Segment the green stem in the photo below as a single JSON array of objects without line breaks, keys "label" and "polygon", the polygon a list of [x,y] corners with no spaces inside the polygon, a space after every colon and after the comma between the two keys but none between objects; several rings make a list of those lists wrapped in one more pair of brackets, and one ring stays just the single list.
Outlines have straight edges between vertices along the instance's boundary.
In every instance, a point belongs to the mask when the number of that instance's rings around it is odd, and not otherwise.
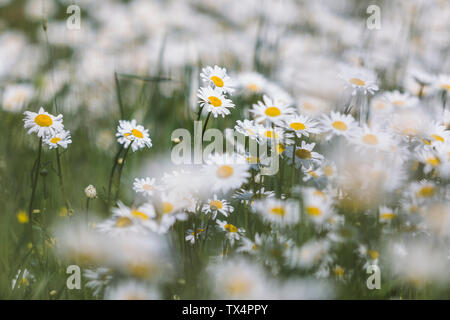
[{"label": "green stem", "polygon": [[204,107],[202,107],[204,106],[200,107],[199,112],[198,110],[197,121],[199,121],[201,117],[202,111]]},{"label": "green stem", "polygon": [[446,106],[447,94],[447,90],[444,90],[442,96],[443,109],[445,112]]},{"label": "green stem", "polygon": [[295,154],[297,143],[297,135],[295,135],[294,141],[295,141],[293,146],[292,159],[292,166],[291,183],[291,194],[295,183],[295,176],[296,172],[295,167]]},{"label": "green stem", "polygon": [[120,89],[120,85],[117,73],[115,71],[114,73],[115,85],[116,89],[116,93],[119,106],[120,113],[121,117],[121,119],[124,119],[124,109],[122,101],[121,93]]},{"label": "green stem", "polygon": [[209,119],[211,115],[211,112],[209,112],[204,125],[203,127],[202,134],[202,143],[203,141],[203,137],[206,130]]},{"label": "green stem", "polygon": [[70,204],[66,196],[63,180],[62,170],[60,157],[59,148],[56,148],[56,152],[57,164],[59,181],[60,187],[64,201],[66,208],[68,210],[68,214],[70,209]]},{"label": "green stem", "polygon": [[120,191],[120,189],[121,177],[123,169],[127,155],[130,149],[133,142],[128,146],[130,147],[126,148],[124,156],[121,164],[119,168],[118,176],[117,189],[116,194],[115,201],[116,203],[119,197]]},{"label": "green stem", "polygon": [[41,137],[39,141],[38,156],[36,161],[36,165],[34,169],[35,171],[33,179],[32,188],[32,192],[29,204],[28,213],[29,220],[28,229],[31,242],[32,244],[33,242],[33,238],[32,234],[33,232],[32,227],[33,221],[32,217],[33,205],[34,200],[38,181],[40,164],[41,159],[42,147],[42,139]]},{"label": "green stem", "polygon": [[111,191],[113,178],[114,176],[115,170],[117,166],[119,157],[124,147],[125,146],[121,145],[114,159],[114,163],[110,174],[109,181],[107,199],[107,205],[109,209],[110,203]]},{"label": "green stem", "polygon": [[89,203],[90,199],[91,198],[87,197],[86,206],[86,218],[85,216],[86,222],[87,227],[89,224]]}]

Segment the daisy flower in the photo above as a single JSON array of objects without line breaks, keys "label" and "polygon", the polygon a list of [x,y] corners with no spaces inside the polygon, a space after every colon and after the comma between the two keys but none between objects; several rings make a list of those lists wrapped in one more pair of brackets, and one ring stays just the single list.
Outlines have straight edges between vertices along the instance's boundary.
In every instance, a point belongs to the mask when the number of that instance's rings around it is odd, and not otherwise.
[{"label": "daisy flower", "polygon": [[258,135],[258,139],[260,143],[269,143],[269,144],[273,142],[276,144],[282,143],[285,144],[293,144],[293,134],[287,132],[282,128],[277,126],[273,127],[268,127],[260,126],[259,128]]},{"label": "daisy flower", "polygon": [[330,112],[330,104],[325,100],[310,96],[303,96],[298,99],[296,104],[300,113],[315,119],[319,118],[322,114]]},{"label": "daisy flower", "polygon": [[2,106],[5,111],[14,112],[20,112],[23,108],[25,106],[30,102],[34,95],[34,89],[32,85],[28,84],[16,84],[14,85],[10,85],[6,87],[2,96]]},{"label": "daisy flower", "polygon": [[379,209],[379,218],[380,222],[390,223],[397,215],[397,214],[396,210],[394,210],[386,206],[380,206]]},{"label": "daisy flower", "polygon": [[223,94],[222,91],[216,88],[214,89],[210,87],[202,87],[199,89],[198,96],[200,99],[200,106],[204,108],[207,112],[211,112],[216,119],[220,114],[223,118],[226,115],[230,114],[229,108],[234,108],[234,105],[231,100],[226,98]]},{"label": "daisy flower", "polygon": [[117,285],[115,287],[109,288],[105,294],[105,300],[156,300],[160,299],[160,293],[156,289],[136,281],[129,281],[125,282],[121,282]]},{"label": "daisy flower", "polygon": [[134,191],[138,193],[142,193],[147,196],[152,196],[155,191],[155,190],[159,188],[155,183],[156,179],[154,178],[147,177],[142,179],[136,178],[134,179],[133,188]]},{"label": "daisy flower", "polygon": [[379,250],[370,249],[365,245],[361,244],[356,251],[356,252],[360,257],[362,259],[366,261],[363,267],[364,271],[369,265],[378,265],[379,254]]},{"label": "daisy flower", "polygon": [[248,137],[253,140],[257,140],[258,136],[258,132],[260,132],[260,125],[256,124],[254,120],[249,120],[245,119],[244,121],[238,120],[237,121],[235,126],[235,130],[243,135]]},{"label": "daisy flower", "polygon": [[344,67],[339,75],[339,77],[345,81],[346,87],[351,88],[353,96],[360,92],[366,95],[367,93],[374,94],[375,91],[378,91],[378,85],[376,84],[377,80],[374,72],[361,68]]},{"label": "daisy flower", "polygon": [[418,202],[421,202],[432,199],[437,193],[437,187],[435,183],[430,181],[424,180],[419,181],[421,182],[414,182],[412,183],[407,191],[411,196],[412,199],[418,200]]},{"label": "daisy flower", "polygon": [[185,238],[185,240],[191,243],[192,244],[194,244],[196,240],[197,240],[200,238],[200,234],[202,234],[206,231],[205,230],[204,228],[197,228],[195,232],[194,233],[194,229],[189,229],[187,230],[187,234]]},{"label": "daisy flower", "polygon": [[186,220],[188,216],[184,211],[190,204],[188,201],[177,193],[172,192],[170,193],[166,193],[158,194],[158,196],[153,198],[153,205],[155,209],[156,216],[148,221],[148,225],[151,231],[161,234],[167,233],[169,229],[177,220],[184,221]]},{"label": "daisy flower", "polygon": [[217,213],[222,213],[225,217],[229,217],[227,216],[234,211],[234,208],[230,205],[228,201],[224,200],[217,199],[217,195],[214,195],[213,199],[208,199],[207,203],[203,205],[202,211],[206,214],[211,214],[212,212],[212,219],[216,218]]},{"label": "daisy flower", "polygon": [[[20,288],[23,286],[27,287],[25,286],[31,285],[29,284],[35,280],[34,274],[33,276],[28,269],[24,269],[22,274],[22,270],[20,269],[19,269],[14,279],[12,280],[11,285],[12,289],[16,288]],[[19,277],[19,276],[21,276],[20,280]]]},{"label": "daisy flower", "polygon": [[294,116],[290,117],[286,120],[285,121],[285,125],[288,130],[292,130],[299,137],[304,136],[309,137],[309,134],[317,134],[321,132],[321,129],[317,126],[320,124],[316,121],[312,120],[305,116],[301,115],[299,116]]},{"label": "daisy flower", "polygon": [[254,193],[253,191],[249,190],[241,189],[236,191],[232,198],[237,199],[243,202],[248,203],[253,201],[256,197],[265,199],[266,198],[275,197],[275,192],[273,191],[266,191],[264,187]]},{"label": "daisy flower", "polygon": [[321,121],[323,131],[328,132],[327,140],[331,139],[334,135],[341,136],[347,136],[354,131],[357,127],[357,123],[351,115],[347,115],[336,112],[331,111],[330,115],[324,115]]},{"label": "daisy flower", "polygon": [[417,160],[420,162],[424,164],[424,173],[427,174],[429,173],[440,165],[441,161],[438,155],[435,154],[432,150],[427,148],[428,149],[419,150],[417,153]]},{"label": "daisy flower", "polygon": [[330,200],[330,196],[325,192],[316,188],[310,187],[304,187],[306,188],[302,188],[303,199],[304,198],[309,200],[307,201],[312,201],[325,202]]},{"label": "daisy flower", "polygon": [[95,269],[85,269],[84,276],[87,280],[85,286],[93,291],[93,296],[99,296],[106,286],[110,283],[113,278],[113,271],[109,268],[100,267]]},{"label": "daisy flower", "polygon": [[324,183],[325,181],[325,177],[323,171],[324,170],[320,167],[316,168],[310,167],[311,168],[303,167],[302,166],[302,171],[304,174],[303,181],[306,182],[312,179],[314,181],[319,181],[323,180]]},{"label": "daisy flower", "polygon": [[151,140],[149,136],[148,129],[146,129],[141,125],[137,125],[136,120],[130,120],[132,121],[120,120],[119,123],[116,135],[118,143],[124,145],[125,148],[127,148],[131,145],[132,151],[135,152],[146,147],[151,148],[152,144]]},{"label": "daisy flower", "polygon": [[450,140],[450,130],[447,130],[446,126],[442,125],[437,122],[434,121],[429,123],[426,127],[424,135],[425,135],[424,140],[425,145],[430,145],[434,146],[448,143]]},{"label": "daisy flower", "polygon": [[250,176],[249,170],[249,166],[244,157],[237,154],[231,156],[223,155],[211,155],[207,161],[207,165],[204,166],[204,172],[210,180],[213,191],[219,191],[226,192],[232,189],[238,188],[247,181]]},{"label": "daisy flower", "polygon": [[227,74],[226,68],[221,68],[216,65],[213,67],[209,67],[203,68],[200,76],[204,82],[209,85],[213,86],[218,89],[224,93],[230,93],[230,94],[234,91],[233,87],[233,83],[231,79]]},{"label": "daisy flower", "polygon": [[110,239],[113,245],[111,254],[110,263],[111,268],[125,276],[129,276],[143,280],[160,280],[169,271],[167,267],[169,262],[168,248],[166,238],[154,233],[150,233],[143,235],[130,235],[123,237]]},{"label": "daisy flower", "polygon": [[65,130],[61,130],[63,131],[52,133],[54,134],[48,135],[45,139],[44,137],[43,142],[47,144],[49,147],[51,149],[59,147],[59,146],[65,149],[67,148],[68,144],[72,143],[70,132]]},{"label": "daisy flower", "polygon": [[419,103],[419,99],[418,98],[407,93],[401,93],[397,90],[396,90],[392,92],[388,92],[384,93],[384,98],[388,104],[394,108],[409,108],[414,107]]},{"label": "daisy flower", "polygon": [[[322,155],[316,152],[312,151],[315,147],[315,143],[308,144],[304,141],[302,141],[300,146],[296,147],[294,153],[293,146],[289,146],[286,150],[286,155],[290,158],[290,162],[295,161],[295,165],[298,169],[301,166],[308,168],[310,168],[315,165],[319,165],[324,158]],[[294,159],[291,158],[294,156]]]},{"label": "daisy flower", "polygon": [[356,130],[349,138],[350,141],[363,150],[373,150],[386,151],[390,150],[394,143],[391,137],[388,133],[382,131],[375,128],[369,128],[366,124],[362,129]]},{"label": "daisy flower", "polygon": [[298,223],[299,219],[299,212],[296,201],[285,201],[277,199],[272,198],[268,198],[268,199],[256,201],[254,205],[254,210],[262,216],[263,220],[278,226],[282,227],[290,225],[294,225]]},{"label": "daisy flower", "polygon": [[244,235],[245,231],[244,229],[236,227],[235,225],[228,223],[226,222],[228,221],[224,221],[216,220],[217,224],[220,230],[224,231],[226,234],[227,239],[229,240],[231,245],[233,245],[235,241],[236,240],[240,240],[240,238]]},{"label": "daisy flower", "polygon": [[337,174],[337,169],[336,165],[332,162],[327,160],[325,160],[322,167],[323,173],[329,180],[336,178]]},{"label": "daisy flower", "polygon": [[450,75],[441,74],[439,75],[438,75],[434,82],[432,86],[437,90],[450,91]]},{"label": "daisy flower", "polygon": [[101,232],[114,235],[127,235],[131,233],[143,233],[145,232],[144,228],[148,229],[151,227],[149,223],[150,219],[156,216],[155,210],[152,204],[148,203],[136,208],[132,208],[128,207],[119,201],[118,203],[118,207],[112,210],[113,214],[111,218],[102,222],[97,225],[97,229]]},{"label": "daisy flower", "polygon": [[255,233],[254,241],[251,240],[245,237],[242,238],[242,242],[241,246],[237,249],[237,252],[243,252],[252,254],[256,254],[261,247],[263,243],[262,237],[257,233]]},{"label": "daisy flower", "polygon": [[321,201],[316,198],[311,198],[307,199],[304,199],[304,212],[308,218],[312,221],[317,224],[321,224],[327,221],[334,213],[329,201]]},{"label": "daisy flower", "polygon": [[245,93],[256,94],[260,94],[266,90],[266,87],[268,82],[266,78],[262,75],[258,73],[254,72],[245,72],[247,73],[242,73],[238,75],[237,80],[238,86],[245,91],[243,92]]},{"label": "daisy flower", "polygon": [[207,269],[209,277],[209,281],[212,285],[214,296],[220,299],[249,299],[251,300],[270,299],[273,293],[273,289],[267,275],[261,265],[254,262],[250,262],[242,258],[235,258],[222,261],[209,265]]},{"label": "daisy flower", "polygon": [[28,111],[24,112],[25,116],[24,121],[24,128],[29,128],[27,133],[30,134],[36,132],[38,137],[43,138],[56,133],[62,131],[64,127],[62,123],[63,115],[54,116],[45,111],[42,106],[37,113]]},{"label": "daisy flower", "polygon": [[294,110],[286,103],[276,98],[271,98],[266,95],[263,96],[263,102],[259,101],[257,104],[253,104],[253,109],[249,111],[254,114],[255,119],[257,123],[261,123],[267,120],[271,122],[280,124],[290,115],[294,113]]},{"label": "daisy flower", "polygon": [[305,243],[300,247],[293,247],[285,252],[285,256],[287,260],[287,264],[292,268],[297,268],[308,269],[318,264],[327,256],[329,251],[330,245],[329,241],[325,240],[311,240]]}]

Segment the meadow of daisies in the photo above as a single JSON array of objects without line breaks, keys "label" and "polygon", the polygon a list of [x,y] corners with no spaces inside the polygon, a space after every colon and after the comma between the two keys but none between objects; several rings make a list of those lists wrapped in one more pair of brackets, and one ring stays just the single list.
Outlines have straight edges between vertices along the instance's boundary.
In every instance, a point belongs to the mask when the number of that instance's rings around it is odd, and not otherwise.
[{"label": "meadow of daisies", "polygon": [[[446,1],[342,1],[258,0],[235,1],[81,0],[0,0],[0,284],[1,299],[450,299],[450,40],[450,4]],[[372,29],[367,8],[375,3],[382,23]],[[75,12],[71,5],[80,8],[80,26],[73,29],[67,20]]]}]

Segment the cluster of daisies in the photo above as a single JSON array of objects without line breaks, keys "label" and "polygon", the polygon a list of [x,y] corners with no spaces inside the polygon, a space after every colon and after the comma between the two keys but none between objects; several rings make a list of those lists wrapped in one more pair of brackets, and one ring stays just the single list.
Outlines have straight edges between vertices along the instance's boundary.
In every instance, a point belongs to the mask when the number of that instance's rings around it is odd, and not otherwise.
[{"label": "cluster of daisies", "polygon": [[52,115],[47,112],[41,107],[37,113],[29,111],[24,112],[25,116],[24,121],[24,127],[28,130],[28,134],[36,133],[39,138],[51,149],[61,147],[66,149],[68,145],[72,143],[71,138],[70,131],[64,129],[63,120],[63,115],[60,114],[57,116]]},{"label": "cluster of daisies", "polygon": [[[448,283],[450,279],[444,271],[448,264],[447,257],[439,255],[450,234],[450,212],[448,187],[450,155],[448,112],[440,102],[431,110],[423,110],[421,103],[427,98],[397,91],[380,93],[375,73],[359,68],[345,68],[340,76],[349,100],[340,108],[314,116],[303,114],[288,93],[259,74],[254,73],[236,77],[238,81],[232,83],[225,69],[216,66],[204,68],[200,76],[208,86],[200,89],[200,114],[204,108],[209,114],[227,116],[232,105],[226,96],[235,91],[243,97],[258,95],[261,99],[247,111],[251,118],[237,121],[235,130],[249,141],[256,143],[259,153],[252,153],[238,143],[232,153],[210,155],[203,165],[178,168],[159,168],[149,176],[134,179],[133,190],[137,193],[131,206],[119,201],[108,219],[95,223],[94,228],[60,232],[59,248],[62,255],[89,266],[84,274],[94,295],[112,299],[142,298],[151,299],[160,298],[161,286],[180,272],[173,264],[177,254],[186,253],[186,246],[200,251],[211,243],[222,243],[215,254],[209,254],[210,263],[206,269],[211,280],[207,282],[215,297],[242,298],[327,298],[335,296],[335,279],[343,285],[356,281],[354,277],[370,266],[377,265],[401,278],[414,283],[439,280]],[[119,144],[134,151],[151,146],[148,131],[134,121],[120,121],[117,134]],[[292,282],[296,286],[280,282],[275,276],[284,272],[305,272],[313,278],[299,278]],[[280,161],[280,170],[273,176],[266,176],[263,170],[272,161]],[[377,230],[381,233],[369,239],[354,230],[362,227]],[[429,84],[431,92],[440,97],[449,87]],[[341,254],[343,248],[351,248],[351,264]],[[177,241],[181,242],[182,252],[176,252]],[[390,241],[379,241],[380,234]],[[169,247],[174,255],[168,254]]]},{"label": "cluster of daisies", "polygon": [[144,148],[151,148],[152,144],[148,129],[145,129],[142,125],[138,125],[136,120],[134,119],[130,121],[124,120],[120,120],[117,129],[116,138],[117,136],[117,142],[121,145],[126,149],[131,148],[133,152],[135,152]]},{"label": "cluster of daisies", "polygon": [[234,90],[233,87],[233,83],[230,77],[228,76],[225,68],[221,68],[217,66],[211,67],[209,66],[203,69],[200,76],[205,86],[199,88],[198,93],[198,97],[200,100],[201,109],[199,111],[199,115],[203,112],[210,114],[212,114],[216,119],[219,115],[223,117],[230,114],[230,110],[228,109],[234,108],[234,105],[230,98],[230,97]]}]

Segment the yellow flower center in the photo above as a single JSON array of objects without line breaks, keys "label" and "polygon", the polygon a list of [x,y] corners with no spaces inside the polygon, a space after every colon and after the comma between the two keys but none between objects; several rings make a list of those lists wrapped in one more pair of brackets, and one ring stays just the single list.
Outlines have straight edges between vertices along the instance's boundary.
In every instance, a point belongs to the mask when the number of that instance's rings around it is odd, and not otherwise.
[{"label": "yellow flower center", "polygon": [[223,205],[221,201],[219,200],[211,200],[209,204],[210,204],[211,209],[215,210],[222,209],[223,207]]},{"label": "yellow flower center", "polygon": [[142,187],[144,190],[149,191],[155,190],[154,189],[154,187],[153,186],[148,184],[144,184]]},{"label": "yellow flower center", "polygon": [[384,109],[386,108],[386,104],[382,102],[377,102],[375,105],[376,108],[380,110]]},{"label": "yellow flower center", "polygon": [[50,116],[44,114],[40,114],[34,118],[36,119],[34,120],[36,124],[42,127],[47,127],[51,126],[53,122]]},{"label": "yellow flower center", "polygon": [[429,158],[425,161],[432,166],[437,166],[441,163],[440,162],[438,158],[431,157],[433,158]]},{"label": "yellow flower center", "polygon": [[449,91],[450,91],[450,84],[441,84],[441,88],[446,90]]},{"label": "yellow flower center", "polygon": [[233,295],[237,295],[242,294],[248,292],[250,288],[249,283],[248,283],[243,279],[236,279],[234,280],[228,281],[226,284],[226,290],[229,294]]},{"label": "yellow flower center", "polygon": [[405,102],[404,100],[396,100],[391,102],[393,103],[391,104],[398,106],[402,106],[406,103]]},{"label": "yellow flower center", "polygon": [[29,222],[28,214],[24,211],[20,211],[17,215],[17,220],[18,218],[19,223],[24,224]]},{"label": "yellow flower center", "polygon": [[273,137],[277,139],[279,138],[279,134],[278,133],[271,130],[267,130],[269,131],[265,131],[265,135],[267,138],[271,138]]},{"label": "yellow flower center", "polygon": [[443,137],[436,134],[432,134],[431,137],[436,140],[441,142],[444,143],[445,141]]},{"label": "yellow flower center", "polygon": [[265,110],[265,114],[270,117],[276,117],[281,115],[281,112],[279,108],[272,106],[274,107],[270,107]]},{"label": "yellow flower center", "polygon": [[334,121],[332,124],[333,127],[338,130],[342,131],[346,131],[348,127],[347,126],[344,122],[340,121]]},{"label": "yellow flower center", "polygon": [[323,192],[319,190],[315,190],[313,193],[314,196],[319,196],[325,199],[326,199],[326,194]]},{"label": "yellow flower center", "polygon": [[322,213],[321,209],[317,207],[312,206],[310,207],[306,207],[306,210],[307,214],[311,215],[312,216],[320,216]]},{"label": "yellow flower center", "polygon": [[377,260],[379,256],[379,252],[375,250],[368,250],[368,254],[371,258],[375,260],[376,258]]},{"label": "yellow flower center", "polygon": [[333,167],[328,165],[327,164],[324,168],[324,175],[328,177],[333,176],[334,172]]},{"label": "yellow flower center", "polygon": [[417,192],[418,196],[423,197],[431,197],[435,194],[435,190],[433,186],[424,186]]},{"label": "yellow flower center", "polygon": [[390,212],[385,212],[387,213],[381,213],[380,216],[381,219],[389,220],[393,219],[395,215],[394,214]]},{"label": "yellow flower center", "polygon": [[143,133],[140,131],[136,129],[132,129],[132,133],[135,137],[139,138],[143,138]]},{"label": "yellow flower center", "polygon": [[334,271],[336,276],[343,276],[344,274],[344,270],[343,268],[338,266],[339,267],[336,267]]},{"label": "yellow flower center", "polygon": [[303,159],[307,159],[311,158],[311,152],[309,150],[305,149],[298,149],[295,151],[295,155],[299,158]]},{"label": "yellow flower center", "polygon": [[198,231],[194,232],[195,231],[191,232],[191,235],[196,236],[194,235],[199,234],[205,231],[203,230],[205,229],[198,229],[196,230]]},{"label": "yellow flower center", "polygon": [[54,137],[50,139],[50,142],[54,144],[55,144],[60,141],[61,141],[61,138],[59,137]]},{"label": "yellow flower center", "polygon": [[163,202],[163,213],[166,214],[167,214],[173,211],[174,207],[171,203],[167,202]]},{"label": "yellow flower center", "polygon": [[232,167],[228,165],[223,165],[218,168],[216,173],[218,177],[224,179],[228,178],[233,175],[234,171]]},{"label": "yellow flower center", "polygon": [[136,277],[141,278],[146,278],[153,274],[158,270],[155,266],[143,264],[134,263],[130,263],[127,267],[128,270],[130,274]]},{"label": "yellow flower center", "polygon": [[298,130],[303,130],[307,127],[302,123],[298,122],[294,122],[290,124],[290,126],[292,129],[297,131]]},{"label": "yellow flower center", "polygon": [[249,84],[245,87],[251,91],[256,92],[260,90],[260,88],[257,84],[251,83]]},{"label": "yellow flower center", "polygon": [[136,210],[132,210],[132,215],[137,218],[139,218],[143,220],[148,220],[149,218],[146,214],[140,211]]},{"label": "yellow flower center", "polygon": [[367,84],[364,81],[358,78],[352,78],[348,81],[351,83],[358,86],[364,86]]},{"label": "yellow flower center", "polygon": [[132,225],[132,220],[127,217],[121,217],[117,219],[115,226],[119,228],[123,228]]},{"label": "yellow flower center", "polygon": [[309,110],[313,110],[313,111],[317,109],[313,104],[306,102],[304,104],[303,102],[303,107],[304,105],[305,109]]},{"label": "yellow flower center", "polygon": [[247,158],[246,156],[246,161],[251,164],[255,164],[259,163],[259,157],[249,156]]},{"label": "yellow flower center", "polygon": [[238,231],[237,227],[231,224],[225,224],[224,229],[228,231],[229,232],[236,233]]},{"label": "yellow flower center", "polygon": [[223,87],[224,83],[222,79],[216,76],[212,76],[211,79],[216,86],[219,87]]},{"label": "yellow flower center", "polygon": [[273,207],[272,209],[271,207],[270,213],[275,215],[284,216],[285,214],[285,209],[282,207]]},{"label": "yellow flower center", "polygon": [[367,144],[372,145],[378,144],[378,139],[375,135],[371,134],[366,134],[363,138],[363,142]]},{"label": "yellow flower center", "polygon": [[278,144],[276,148],[278,154],[281,154],[285,149],[284,145],[282,144]]},{"label": "yellow flower center", "polygon": [[314,178],[318,178],[318,174],[314,171],[311,171],[307,173]]},{"label": "yellow flower center", "polygon": [[222,101],[218,98],[214,96],[210,96],[209,98],[208,96],[209,103],[215,107],[220,107],[222,105]]}]

